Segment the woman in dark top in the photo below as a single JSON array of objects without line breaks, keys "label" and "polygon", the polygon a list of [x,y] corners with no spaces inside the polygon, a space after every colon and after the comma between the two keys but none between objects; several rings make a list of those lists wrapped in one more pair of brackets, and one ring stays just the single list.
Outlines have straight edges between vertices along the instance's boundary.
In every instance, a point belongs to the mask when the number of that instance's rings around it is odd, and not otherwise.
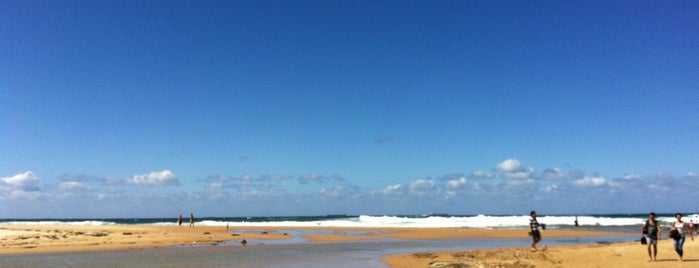
[{"label": "woman in dark top", "polygon": [[[655,261],[657,254],[657,243],[660,238],[660,234],[662,229],[660,225],[656,219],[656,215],[653,211],[649,215],[649,219],[645,222],[642,228],[642,234],[646,239],[648,247],[647,248],[649,257],[649,261]],[[653,250],[651,255],[651,245]]]}]

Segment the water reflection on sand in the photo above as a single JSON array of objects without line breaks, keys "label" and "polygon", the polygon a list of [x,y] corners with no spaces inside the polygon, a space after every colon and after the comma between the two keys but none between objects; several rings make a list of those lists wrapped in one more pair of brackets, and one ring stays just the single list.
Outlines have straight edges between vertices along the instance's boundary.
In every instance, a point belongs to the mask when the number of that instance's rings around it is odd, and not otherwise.
[{"label": "water reflection on sand", "polygon": [[[335,268],[364,267],[388,267],[379,260],[389,255],[404,254],[426,251],[460,250],[480,248],[513,247],[527,247],[529,239],[454,239],[432,240],[379,239],[363,241],[341,242],[308,242],[302,236],[306,233],[302,230],[287,230],[292,239],[284,240],[248,240],[248,244],[243,246],[237,240],[214,245],[185,246],[131,250],[62,253],[58,254],[10,255],[0,257],[0,267],[195,267],[287,267],[291,268],[312,267],[331,267]],[[564,238],[544,240],[541,245],[582,244],[603,243],[625,241],[633,241],[636,237],[625,236],[618,237]]]}]

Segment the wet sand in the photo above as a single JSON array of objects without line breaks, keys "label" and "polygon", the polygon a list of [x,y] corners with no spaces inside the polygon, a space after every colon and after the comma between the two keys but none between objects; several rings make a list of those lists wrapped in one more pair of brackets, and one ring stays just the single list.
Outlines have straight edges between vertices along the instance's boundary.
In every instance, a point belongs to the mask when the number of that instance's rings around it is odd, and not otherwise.
[{"label": "wet sand", "polygon": [[[669,239],[662,239],[658,245],[658,252],[656,261],[650,263],[647,251],[647,246],[636,242],[624,242],[604,244],[588,244],[540,247],[538,251],[532,252],[528,247],[509,247],[492,249],[445,251],[440,252],[428,251],[410,254],[394,255],[381,260],[393,267],[409,268],[440,267],[571,267],[575,268],[600,267],[657,267],[661,268],[680,267],[699,267],[699,242],[692,241],[688,236],[684,245],[684,254],[683,261],[679,262],[678,257],[673,247],[673,241]],[[545,240],[541,243],[545,244]]]},{"label": "wet sand", "polygon": [[[302,238],[310,242],[340,242],[385,239],[432,239],[485,238],[526,238],[526,229],[483,229],[461,228],[348,228],[326,227],[298,227],[292,228],[248,227],[236,230],[223,227],[201,226],[190,227],[186,226],[119,225],[94,226],[76,225],[0,225],[0,254],[19,254],[134,249],[184,245],[199,245],[216,244],[254,239],[263,240],[279,240],[294,239],[284,230],[303,230]],[[625,233],[618,233],[587,231],[551,230],[545,232],[545,237],[584,237],[626,235]]]},{"label": "wet sand", "polygon": [[[63,261],[75,267],[107,264],[113,261],[118,267],[128,255],[133,266],[146,267],[161,267],[168,266],[183,267],[205,261],[214,266],[237,262],[237,267],[305,267],[320,263],[331,264],[340,259],[348,267],[418,267],[468,267],[461,264],[473,267],[591,267],[636,267],[647,264],[645,246],[628,242],[596,244],[610,237],[625,237],[623,241],[634,239],[629,233],[580,230],[547,230],[543,232],[544,240],[541,244],[550,246],[537,252],[529,252],[526,229],[421,228],[401,228],[271,227],[246,227],[242,229],[228,229],[224,227],[198,226],[192,228],[184,226],[119,225],[97,226],[50,225],[0,225],[0,254],[5,264],[26,264],[30,266],[45,267]],[[673,267],[677,265],[670,241],[664,239],[659,246],[657,267]],[[699,254],[691,254],[698,248],[688,239],[685,247],[686,251],[685,264],[699,264]],[[246,247],[241,244],[242,239],[249,242]]]}]

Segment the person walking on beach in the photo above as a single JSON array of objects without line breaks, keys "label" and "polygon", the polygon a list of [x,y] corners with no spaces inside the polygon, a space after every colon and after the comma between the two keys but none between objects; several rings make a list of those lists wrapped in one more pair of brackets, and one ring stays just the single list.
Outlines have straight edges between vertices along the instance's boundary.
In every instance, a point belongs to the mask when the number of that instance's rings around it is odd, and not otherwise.
[{"label": "person walking on beach", "polygon": [[689,225],[689,232],[694,233],[695,231],[695,225],[693,221],[694,220],[690,220]]},{"label": "person walking on beach", "polygon": [[536,215],[537,217],[536,211],[531,211],[530,213],[531,219],[530,217],[529,227],[530,231],[529,233],[532,238],[531,248],[532,252],[537,250],[536,245],[538,243],[542,240],[541,235],[539,229],[538,229],[540,225],[537,220]]},{"label": "person walking on beach", "polygon": [[[656,219],[656,215],[654,212],[650,212],[648,220],[643,224],[642,229],[642,236],[644,236],[646,240],[649,259],[649,261],[655,261],[657,254],[657,243],[661,236],[660,236],[662,229],[660,225]],[[653,250],[651,251],[651,246]]]},{"label": "person walking on beach", "polygon": [[675,216],[676,220],[671,226],[670,229],[671,233],[674,229],[679,232],[679,237],[674,239],[674,248],[679,256],[679,261],[683,261],[683,245],[685,241],[686,234],[689,233],[693,242],[694,240],[693,233],[689,232],[689,227],[688,223],[682,221],[682,214],[677,212]]},{"label": "person walking on beach", "polygon": [[178,225],[181,226],[183,221],[183,218],[181,214],[180,214],[178,218]]},{"label": "person walking on beach", "polygon": [[194,223],[195,219],[193,215],[194,214],[190,214],[190,227],[194,227]]}]

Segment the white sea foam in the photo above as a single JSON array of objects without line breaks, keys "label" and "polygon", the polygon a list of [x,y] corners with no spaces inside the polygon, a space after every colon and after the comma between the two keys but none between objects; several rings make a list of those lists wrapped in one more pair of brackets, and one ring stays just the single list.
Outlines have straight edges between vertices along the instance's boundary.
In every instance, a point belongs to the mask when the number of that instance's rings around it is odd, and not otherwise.
[{"label": "white sea foam", "polygon": [[[486,215],[468,216],[439,216],[421,217],[377,216],[360,215],[359,217],[310,221],[285,221],[241,222],[210,221],[206,220],[198,223],[202,225],[240,227],[251,226],[274,227],[315,227],[319,226],[334,227],[369,227],[376,228],[387,227],[420,228],[527,228],[531,217],[527,215],[515,216],[490,216]],[[593,216],[577,216],[578,223],[582,226],[615,227],[635,226],[644,224],[645,219],[638,217],[615,217]],[[539,222],[553,228],[560,226],[573,226],[576,216],[544,216],[538,218]]]},{"label": "white sea foam", "polygon": [[[196,222],[196,226],[228,226],[234,228],[251,226],[270,227],[316,227],[320,226],[331,227],[357,227],[380,228],[384,227],[425,228],[527,228],[529,221],[530,215],[499,215],[451,216],[444,215],[436,216],[376,216],[362,215],[360,216],[336,217],[326,218],[318,217],[314,220],[306,220],[300,219],[288,220],[294,217],[277,218],[273,217],[263,220],[259,218],[228,220],[224,218],[205,218]],[[94,225],[92,226],[123,224],[140,224],[173,226],[177,224],[174,219],[170,221],[164,221],[149,219],[139,219],[127,220],[122,219],[114,221],[102,220],[22,220],[0,221],[0,224],[21,225]],[[596,227],[636,227],[642,225],[646,219],[646,215],[626,215],[597,215],[593,216],[585,215],[577,216],[579,226]],[[548,228],[567,228],[573,226],[576,219],[576,216],[555,215],[557,216],[538,216],[538,222],[546,224]],[[661,224],[666,225],[674,221],[674,217],[667,215],[657,217]],[[688,223],[691,219],[694,223],[699,223],[699,214],[694,214],[683,217]],[[182,225],[188,225],[188,219]]]}]

